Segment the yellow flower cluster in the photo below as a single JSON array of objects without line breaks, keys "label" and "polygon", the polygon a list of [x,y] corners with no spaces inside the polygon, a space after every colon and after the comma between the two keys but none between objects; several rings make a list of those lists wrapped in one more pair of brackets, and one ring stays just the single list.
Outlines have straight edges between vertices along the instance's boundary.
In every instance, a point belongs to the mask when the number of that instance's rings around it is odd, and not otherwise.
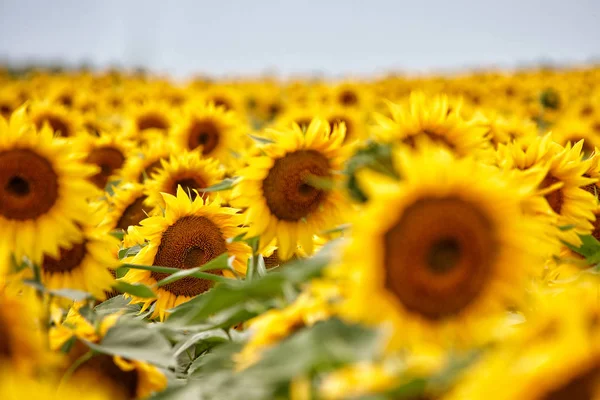
[{"label": "yellow flower cluster", "polygon": [[[33,71],[20,77],[0,72],[0,381],[2,398],[145,398],[175,382],[186,371],[110,344],[121,327],[143,323],[167,343],[203,329],[243,330],[244,344],[231,358],[234,374],[253,369],[276,346],[322,322],[336,319],[377,331],[380,350],[376,358],[301,374],[289,382],[290,398],[350,399],[374,395],[378,398],[519,399],[600,399],[600,282],[597,278],[600,255],[600,67],[563,70],[491,71],[454,76],[407,77],[389,76],[363,81],[244,79],[217,81],[198,78],[182,83],[143,74]],[[225,284],[232,289],[285,269],[300,268],[320,249],[336,254],[320,275],[302,283],[296,296],[272,299],[228,327],[207,318],[191,327],[168,325],[171,312]],[[473,355],[460,369],[454,365],[465,354]],[[179,358],[186,348],[172,347]]]}]

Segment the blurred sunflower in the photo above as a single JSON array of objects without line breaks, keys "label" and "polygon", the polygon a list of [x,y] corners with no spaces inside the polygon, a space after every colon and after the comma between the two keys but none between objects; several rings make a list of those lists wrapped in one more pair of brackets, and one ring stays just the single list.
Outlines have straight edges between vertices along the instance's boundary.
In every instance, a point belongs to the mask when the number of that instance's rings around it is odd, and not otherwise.
[{"label": "blurred sunflower", "polygon": [[43,327],[40,323],[43,312],[41,303],[32,289],[15,284],[3,285],[0,289],[0,358],[2,365],[20,373],[32,376],[43,368],[49,367],[56,361],[46,348]]},{"label": "blurred sunflower", "polygon": [[177,113],[167,103],[159,101],[154,101],[149,99],[139,104],[133,103],[124,111],[127,118],[125,129],[126,135],[142,139],[146,135],[153,132],[158,134],[155,136],[166,135],[171,128],[174,121],[177,117]]},{"label": "blurred sunflower", "polygon": [[[237,209],[222,206],[218,197],[213,201],[206,201],[200,197],[190,200],[183,188],[179,187],[176,196],[163,194],[166,210],[164,215],[151,217],[143,220],[137,231],[148,243],[129,261],[134,264],[154,265],[184,269],[191,269],[202,265],[222,254],[226,253],[233,258],[231,266],[238,272],[244,274],[250,251],[249,246],[243,242],[234,242],[230,240],[244,233],[244,229],[240,228],[243,220]],[[187,277],[155,289],[158,298],[152,316],[163,320],[168,310],[213,287],[213,281]],[[167,274],[131,269],[122,280],[129,282],[139,282],[152,285],[165,278]],[[155,300],[135,298],[132,300],[137,303],[144,303],[144,310]],[[229,270],[217,270],[210,273],[230,277],[234,276]]]},{"label": "blurred sunflower", "polygon": [[[490,353],[480,362],[473,366],[448,399],[478,399],[482,398],[499,399],[550,399],[600,399],[600,349],[598,345],[599,317],[597,302],[597,281],[587,287],[574,286],[561,293],[554,292],[545,295],[544,301],[553,307],[544,307],[524,329],[513,342],[500,347]],[[498,384],[502,385],[502,390],[498,390]]]},{"label": "blurred sunflower", "polygon": [[17,259],[27,255],[34,263],[39,263],[45,255],[59,257],[59,248],[82,237],[76,223],[83,223],[88,215],[87,198],[97,193],[96,189],[88,180],[96,171],[95,167],[84,164],[81,157],[72,153],[70,143],[62,139],[54,138],[52,130],[44,127],[38,133],[25,117],[25,110],[21,108],[13,113],[9,122],[0,117],[0,224],[3,228],[3,235]]},{"label": "blurred sunflower", "polygon": [[217,84],[212,84],[200,93],[200,97],[205,104],[214,104],[214,106],[223,108],[225,110],[234,112],[240,116],[243,116],[245,111],[245,105],[242,96],[237,89],[229,86]]},{"label": "blurred sunflower", "polygon": [[79,134],[81,129],[81,116],[76,112],[70,111],[63,106],[58,104],[45,101],[32,101],[29,105],[29,114],[31,119],[38,129],[41,129],[44,125],[48,125],[56,136],[67,137],[73,137]]},{"label": "blurred sunflower", "polygon": [[57,383],[46,378],[41,379],[38,377],[29,377],[3,366],[0,370],[0,398],[7,400],[38,399],[43,400],[82,400],[82,394],[85,394],[85,398],[91,400],[114,400],[111,394],[97,385],[90,386],[84,393],[78,388],[67,385],[62,385],[57,390]]},{"label": "blurred sunflower", "polygon": [[[123,358],[119,356],[112,356],[104,354],[95,354],[88,360],[78,366],[68,380],[68,384],[79,392],[84,398],[89,387],[100,387],[109,394],[111,399],[122,400],[144,399],[155,393],[163,390],[167,385],[167,380],[165,376],[157,367],[142,361]],[[72,307],[63,322],[52,329],[49,336],[52,349],[58,350],[72,337],[98,344],[106,334],[118,321],[120,317],[118,314],[112,314],[105,317],[95,326],[79,314],[78,307]],[[71,349],[68,355],[74,362],[90,350],[83,343],[77,342]]]},{"label": "blurred sunflower", "polygon": [[91,182],[103,191],[110,179],[115,177],[119,170],[125,163],[127,155],[130,154],[134,146],[134,142],[114,134],[103,133],[96,137],[91,136],[83,137],[76,142],[81,147],[81,151],[86,154],[85,162],[99,167],[99,172],[90,178]]},{"label": "blurred sunflower", "polygon": [[99,226],[109,231],[117,229],[127,231],[128,227],[134,225],[138,225],[144,219],[148,217],[155,208],[148,200],[144,192],[144,186],[137,183],[127,183],[113,188],[114,193],[107,198],[108,210],[104,210],[105,212],[104,217]]},{"label": "blurred sunflower", "polygon": [[183,116],[174,127],[172,133],[173,141],[182,148],[186,148],[191,151],[196,149],[205,157],[211,157],[226,162],[231,156],[230,152],[241,146],[246,134],[249,130],[239,119],[234,111],[228,111],[222,107],[210,103],[206,105],[198,104],[186,109]]},{"label": "blurred sunflower", "polygon": [[279,258],[285,261],[298,251],[297,245],[301,245],[306,254],[313,254],[313,235],[323,230],[329,229],[340,223],[349,206],[348,201],[337,185],[342,178],[340,172],[347,157],[348,147],[342,145],[345,135],[345,125],[337,125],[332,130],[327,122],[320,119],[314,119],[304,132],[296,123],[290,128],[269,132],[274,141],[259,147],[263,155],[251,158],[247,167],[239,171],[241,181],[233,188],[231,201],[234,206],[246,209],[244,213],[246,225],[249,225],[248,237],[260,236],[261,247],[268,246],[276,237]]},{"label": "blurred sunflower", "polygon": [[560,144],[564,146],[569,142],[573,145],[581,140],[584,140],[582,149],[584,157],[587,157],[593,153],[595,147],[600,147],[600,133],[596,133],[590,126],[589,123],[586,123],[580,119],[572,118],[561,118],[552,128],[553,139]]},{"label": "blurred sunflower", "polygon": [[161,160],[168,160],[169,156],[181,150],[172,143],[168,138],[162,137],[158,137],[157,139],[143,144],[137,149],[127,155],[119,176],[123,181],[132,183],[135,182],[142,182],[151,177],[158,169],[162,168]]},{"label": "blurred sunflower", "polygon": [[[523,287],[533,270],[553,249],[541,239],[546,225],[521,211],[525,188],[516,186],[495,168],[481,164],[470,158],[456,159],[449,151],[436,148],[426,148],[421,152],[397,149],[393,159],[403,180],[399,182],[375,174],[366,173],[360,178],[369,194],[369,201],[358,218],[354,220],[352,244],[347,251],[343,265],[334,269],[348,282],[350,294],[340,309],[342,313],[352,319],[372,324],[386,324],[391,328],[388,348],[393,349],[416,340],[444,339],[456,344],[468,342],[477,336],[479,327],[488,318],[523,299]],[[536,187],[528,187],[530,193]]]},{"label": "blurred sunflower", "polygon": [[55,257],[46,254],[40,265],[42,273],[42,280],[45,286],[51,289],[76,289],[87,292],[102,301],[105,297],[105,292],[109,290],[114,283],[114,279],[109,269],[114,269],[120,264],[116,256],[119,246],[119,241],[105,231],[95,229],[91,227],[83,227],[83,236],[81,240],[60,248],[60,253]]},{"label": "blurred sunflower", "polygon": [[391,117],[387,117],[381,114],[375,113],[373,117],[376,123],[372,130],[375,137],[382,141],[390,143],[404,143],[414,147],[427,140],[446,147],[460,157],[473,156],[486,160],[491,156],[491,147],[486,134],[487,129],[475,120],[465,120],[461,115],[459,107],[450,111],[448,97],[444,95],[429,97],[424,92],[412,92],[406,104],[387,103]]},{"label": "blurred sunflower", "polygon": [[197,190],[207,188],[219,182],[223,179],[224,171],[221,169],[217,160],[210,158],[203,158],[199,152],[195,151],[182,151],[177,154],[172,154],[168,161],[162,161],[162,167],[157,169],[150,179],[145,182],[146,192],[149,204],[163,205],[162,193],[167,193],[173,195],[177,193],[178,187],[182,187],[185,193],[189,193],[193,200],[199,194],[204,197],[204,193]]}]

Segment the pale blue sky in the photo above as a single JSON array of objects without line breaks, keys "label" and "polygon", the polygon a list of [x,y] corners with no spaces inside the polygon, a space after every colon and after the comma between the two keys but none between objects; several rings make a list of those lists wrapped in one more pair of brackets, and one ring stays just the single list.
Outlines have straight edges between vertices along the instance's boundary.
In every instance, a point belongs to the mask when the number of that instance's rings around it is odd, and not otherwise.
[{"label": "pale blue sky", "polygon": [[117,63],[124,66],[144,65],[157,71],[182,76],[195,72],[215,74],[257,74],[266,70],[277,71],[284,75],[320,71],[330,75],[349,74],[367,74],[392,70],[426,71],[433,69],[455,69],[467,66],[499,64],[505,66],[545,59],[564,62],[581,62],[600,55],[600,0],[482,0],[478,1],[456,0],[395,1],[389,0],[352,1],[336,0],[279,1],[269,0],[238,1],[148,0],[0,0],[0,60],[18,63],[34,59],[45,61],[62,60],[72,63],[87,61],[101,67]]}]

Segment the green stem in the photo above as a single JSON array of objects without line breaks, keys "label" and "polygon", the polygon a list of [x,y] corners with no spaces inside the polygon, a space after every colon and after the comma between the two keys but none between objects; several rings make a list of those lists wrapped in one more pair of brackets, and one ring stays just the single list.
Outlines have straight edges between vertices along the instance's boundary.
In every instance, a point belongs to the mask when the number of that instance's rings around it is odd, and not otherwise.
[{"label": "green stem", "polygon": [[[149,266],[125,263],[120,266],[122,267],[140,270],[145,270],[155,272],[168,274],[172,274],[181,271],[181,269],[168,267],[153,266]],[[195,278],[211,280],[219,282],[227,282],[231,281],[227,278],[219,275],[202,272],[196,272],[188,276],[192,277],[196,277]]]},{"label": "green stem", "polygon": [[59,390],[71,377],[76,370],[83,364],[92,358],[95,354],[95,351],[90,350],[84,354],[76,360],[70,366],[61,379],[59,385]]}]

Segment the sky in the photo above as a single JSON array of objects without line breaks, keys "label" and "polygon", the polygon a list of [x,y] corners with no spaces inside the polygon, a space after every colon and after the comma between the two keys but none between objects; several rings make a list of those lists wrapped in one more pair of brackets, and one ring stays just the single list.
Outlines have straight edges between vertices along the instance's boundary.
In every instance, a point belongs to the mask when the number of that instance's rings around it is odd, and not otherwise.
[{"label": "sky", "polygon": [[64,63],[70,65],[85,63],[101,68],[116,65],[127,67],[143,66],[157,72],[183,77],[198,73],[220,76],[235,75],[254,75],[272,71],[283,76],[320,73],[329,76],[366,75],[392,71],[423,72],[460,70],[466,68],[497,66],[508,67],[545,61],[560,63],[582,63],[593,59],[600,60],[600,0],[546,0],[542,1],[524,0],[431,0],[413,1],[373,0],[365,1],[322,0],[288,1],[262,0],[244,1],[218,0],[206,1],[180,0],[168,2],[161,0],[0,0],[0,62],[19,64],[31,61]]}]

